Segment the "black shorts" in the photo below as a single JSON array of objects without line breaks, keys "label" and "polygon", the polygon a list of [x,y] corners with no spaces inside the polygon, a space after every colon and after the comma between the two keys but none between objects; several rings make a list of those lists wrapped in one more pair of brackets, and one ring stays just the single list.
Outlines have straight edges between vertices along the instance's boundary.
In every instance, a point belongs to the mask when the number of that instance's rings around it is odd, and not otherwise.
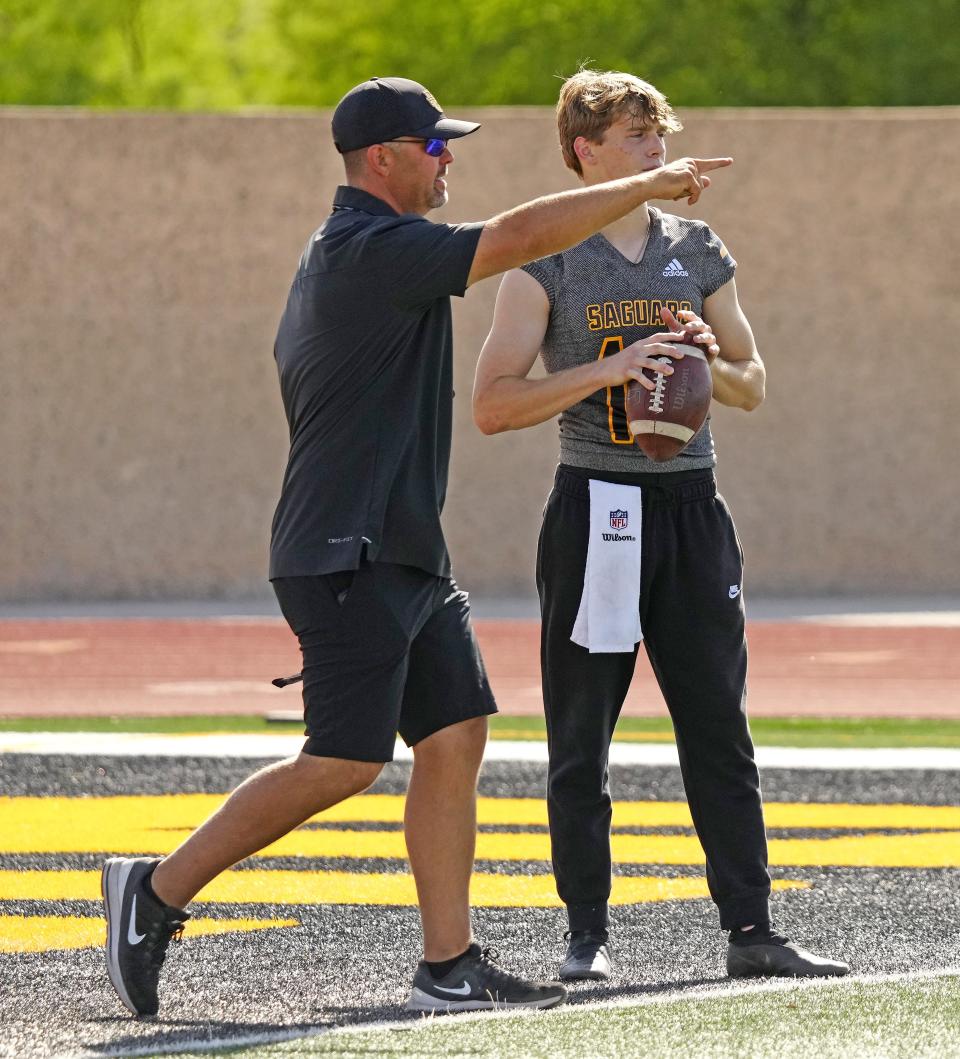
[{"label": "black shorts", "polygon": [[303,692],[306,733],[305,754],[383,763],[392,759],[397,732],[409,747],[449,725],[498,712],[470,621],[468,597],[451,579],[434,576],[410,566],[363,562],[358,570],[314,576],[278,578],[272,582],[284,616],[299,640],[303,657]]}]

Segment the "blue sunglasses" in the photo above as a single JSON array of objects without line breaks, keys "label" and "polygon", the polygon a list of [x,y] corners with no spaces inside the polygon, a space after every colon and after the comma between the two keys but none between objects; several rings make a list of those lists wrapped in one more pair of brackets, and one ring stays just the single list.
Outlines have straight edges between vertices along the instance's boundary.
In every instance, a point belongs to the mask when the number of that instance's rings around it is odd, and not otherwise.
[{"label": "blue sunglasses", "polygon": [[395,142],[422,143],[427,154],[433,157],[438,157],[442,155],[447,147],[448,139],[432,138],[424,140],[412,138],[390,140],[385,142]]}]

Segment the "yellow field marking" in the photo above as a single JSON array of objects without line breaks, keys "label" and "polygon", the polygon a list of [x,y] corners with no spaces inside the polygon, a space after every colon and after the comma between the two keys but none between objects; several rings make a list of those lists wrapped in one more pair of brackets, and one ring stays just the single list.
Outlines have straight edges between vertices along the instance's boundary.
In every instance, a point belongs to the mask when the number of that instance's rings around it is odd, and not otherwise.
[{"label": "yellow field marking", "polygon": [[[101,947],[105,941],[105,922],[102,918],[67,916],[29,916],[1,915],[0,920],[0,952],[41,952]],[[265,929],[299,926],[298,920],[209,919],[202,918],[189,920],[189,934],[193,936],[255,931]]]},{"label": "yellow field marking", "polygon": [[[252,870],[225,872],[200,892],[196,901],[238,904],[416,905],[416,892],[412,875],[405,873],[375,874],[339,872],[262,871]],[[100,900],[100,876],[98,871],[0,871],[0,900]],[[552,875],[511,875],[476,873],[471,881],[471,903],[479,907],[560,907]],[[706,881],[701,878],[616,877],[613,881],[612,904],[633,904],[709,897]],[[806,888],[808,883],[777,880],[774,889]],[[288,925],[271,921],[268,925]]]},{"label": "yellow field marking", "polygon": [[[960,807],[940,806],[769,803],[765,808],[767,824],[777,828],[831,829],[866,832],[829,837],[771,839],[770,863],[780,866],[823,866],[903,868],[960,867]],[[194,794],[95,798],[0,798],[0,853],[60,853],[83,852],[164,853],[172,849],[223,802],[224,795]],[[411,874],[256,869],[223,873],[199,894],[198,901],[248,905],[416,905],[416,890]],[[405,799],[395,795],[369,795],[353,798],[314,819],[322,826],[294,831],[263,851],[263,856],[401,860],[406,856],[403,830],[329,830],[321,824],[367,822],[401,825]],[[703,866],[704,856],[684,803],[641,801],[615,804],[614,827],[686,829],[680,834],[613,834],[611,844],[615,863]],[[539,830],[482,832],[477,837],[477,861],[550,861],[545,802],[538,798],[480,798],[478,808],[479,823]],[[102,943],[103,923],[95,918],[44,916],[0,916],[0,952],[81,948]],[[0,870],[0,901],[100,900],[100,871]],[[480,872],[472,877],[472,903],[479,907],[560,907],[552,874],[516,875]],[[709,897],[704,878],[615,877],[611,904],[631,904]],[[193,935],[296,926],[296,920],[198,920],[189,923]],[[811,884],[795,880],[777,880],[775,890],[806,888]],[[892,835],[875,833],[887,829],[908,829],[919,833]]]},{"label": "yellow field marking", "polygon": [[[190,794],[159,796],[125,796],[102,798],[0,798],[0,853],[97,852],[168,852],[222,803],[224,795]],[[904,829],[945,831],[960,828],[960,807],[868,804],[770,803],[765,806],[766,823],[773,828]],[[272,846],[268,853],[321,856],[405,856],[401,835],[395,834],[339,832],[348,838],[331,838],[332,832],[299,830]],[[403,816],[403,797],[392,795],[369,795],[352,798],[315,818],[318,823],[380,822],[400,824]],[[690,815],[684,802],[616,802],[613,817],[614,827],[691,827]],[[482,825],[546,826],[546,806],[542,799],[480,798],[477,817]],[[549,856],[542,835],[480,836],[484,856],[507,859],[543,859]],[[909,848],[921,848],[917,835],[891,838],[889,842]],[[652,842],[640,862],[657,861],[659,843]],[[631,838],[631,848],[641,839],[666,839],[670,836],[616,836],[617,840]],[[673,863],[697,863],[703,859],[698,852],[694,860],[669,861]],[[953,865],[959,863],[955,852],[947,855]]]},{"label": "yellow field marking", "polygon": [[870,835],[816,839],[777,839],[769,841],[770,862],[775,865],[806,866],[828,865],[846,867],[906,868],[960,868],[960,832],[951,831],[906,835]]},{"label": "yellow field marking", "polygon": [[[777,866],[814,866],[827,865],[845,867],[920,868],[960,867],[960,832],[949,831],[907,835],[861,835],[818,839],[771,839],[768,843],[770,864]],[[683,865],[702,864],[704,858],[698,840],[692,836],[626,835],[613,835],[611,841],[613,860],[619,863],[641,863]]]},{"label": "yellow field marking", "polygon": [[[770,863],[783,866],[816,865],[895,867],[960,867],[960,832],[949,831],[907,835],[871,835],[818,839],[776,839],[769,842]],[[407,856],[404,833],[396,831],[348,831],[316,830],[294,832],[265,848],[259,856],[281,856],[364,859],[378,858],[403,859]],[[704,855],[698,839],[692,835],[612,835],[611,842],[612,857],[615,863],[690,865],[703,865]],[[550,861],[550,839],[547,833],[478,833],[475,854],[478,861]],[[150,852],[165,853],[188,833],[167,833],[164,843],[155,841]],[[140,852],[135,848],[122,852]]]},{"label": "yellow field marking", "polygon": [[764,815],[767,826],[774,828],[790,828],[872,830],[902,829],[923,830],[939,830],[960,829],[960,807],[894,804],[767,803],[764,807]]},{"label": "yellow field marking", "polygon": [[[768,828],[783,828],[872,830],[879,829],[947,830],[960,828],[960,807],[898,804],[784,803],[771,802],[764,805],[764,816]],[[613,808],[613,827],[693,827],[686,802],[615,801]],[[481,798],[478,802],[478,823],[483,824],[547,826],[546,802],[540,799]],[[377,816],[363,815],[363,805],[355,809],[348,801],[316,818],[318,822],[337,819],[339,823],[360,820],[402,821],[402,798],[398,796],[365,796],[351,801],[366,802],[368,798],[397,798],[397,806],[376,806]],[[342,815],[337,818],[329,814],[341,809]]]},{"label": "yellow field marking", "polygon": [[[0,853],[86,852],[167,853],[223,801],[221,796],[207,795],[97,797],[93,798],[0,798]],[[936,829],[933,833],[770,840],[770,851],[773,864],[896,867],[960,867],[960,831],[945,830],[960,827],[960,808],[947,806],[870,805],[773,803],[766,807],[767,823],[774,827],[873,829],[890,828]],[[336,858],[405,858],[404,835],[399,831],[339,831],[322,829],[297,830],[262,851],[265,856],[302,856]],[[701,865],[704,856],[694,835],[628,835],[615,833],[611,839],[615,862],[687,865]],[[549,836],[544,832],[479,833],[476,852],[479,860],[550,860]],[[630,802],[615,806],[614,826],[690,826],[689,814],[684,803]],[[401,819],[403,800],[400,796],[374,795],[352,799],[317,818],[322,821],[347,823],[356,820],[395,822]],[[536,826],[546,823],[545,803],[538,799],[480,799],[480,823]]]}]

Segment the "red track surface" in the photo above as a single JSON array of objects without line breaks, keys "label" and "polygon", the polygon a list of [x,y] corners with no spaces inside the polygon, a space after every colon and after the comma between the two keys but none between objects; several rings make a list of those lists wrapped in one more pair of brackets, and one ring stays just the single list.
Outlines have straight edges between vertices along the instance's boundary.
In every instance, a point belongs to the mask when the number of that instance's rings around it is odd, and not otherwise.
[{"label": "red track surface", "polygon": [[[299,708],[298,688],[274,689],[269,679],[299,670],[298,645],[284,624],[266,619],[198,619],[190,620],[29,620],[0,622],[0,716],[115,714],[252,713]],[[960,718],[960,627],[871,627],[792,622],[754,622],[749,627],[750,661],[749,708],[753,715],[886,715]],[[536,621],[478,621],[477,630],[501,711],[511,714],[538,714],[541,710]],[[642,651],[624,713],[643,716],[663,713],[665,708]]]}]

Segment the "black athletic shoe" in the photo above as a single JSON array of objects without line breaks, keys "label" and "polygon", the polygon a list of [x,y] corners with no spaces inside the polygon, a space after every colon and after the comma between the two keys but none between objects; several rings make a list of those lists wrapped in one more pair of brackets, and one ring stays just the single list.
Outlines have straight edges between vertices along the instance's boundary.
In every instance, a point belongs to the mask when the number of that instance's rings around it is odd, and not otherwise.
[{"label": "black athletic shoe", "polygon": [[533,983],[504,971],[491,961],[497,954],[490,949],[483,949],[472,943],[467,952],[444,977],[434,979],[425,961],[420,962],[415,973],[411,995],[405,1010],[416,1011],[449,1012],[510,1007],[549,1008],[562,1003],[567,994],[563,986],[556,983]]},{"label": "black athletic shoe", "polygon": [[107,927],[106,955],[109,978],[121,1001],[134,1015],[155,1015],[158,1010],[157,988],[160,972],[171,937],[179,940],[189,913],[162,904],[146,893],[142,883],[159,862],[159,858],[110,858],[104,865],[101,882]]},{"label": "black athletic shoe", "polygon": [[567,933],[568,943],[567,953],[559,971],[559,979],[564,980],[607,980],[612,972],[612,960],[609,948],[607,931],[572,931]]},{"label": "black athletic shoe", "polygon": [[729,943],[727,955],[727,972],[730,977],[781,977],[804,978],[844,976],[850,972],[849,964],[824,958],[803,950],[784,936],[774,933],[768,933],[763,941],[745,944]]}]

